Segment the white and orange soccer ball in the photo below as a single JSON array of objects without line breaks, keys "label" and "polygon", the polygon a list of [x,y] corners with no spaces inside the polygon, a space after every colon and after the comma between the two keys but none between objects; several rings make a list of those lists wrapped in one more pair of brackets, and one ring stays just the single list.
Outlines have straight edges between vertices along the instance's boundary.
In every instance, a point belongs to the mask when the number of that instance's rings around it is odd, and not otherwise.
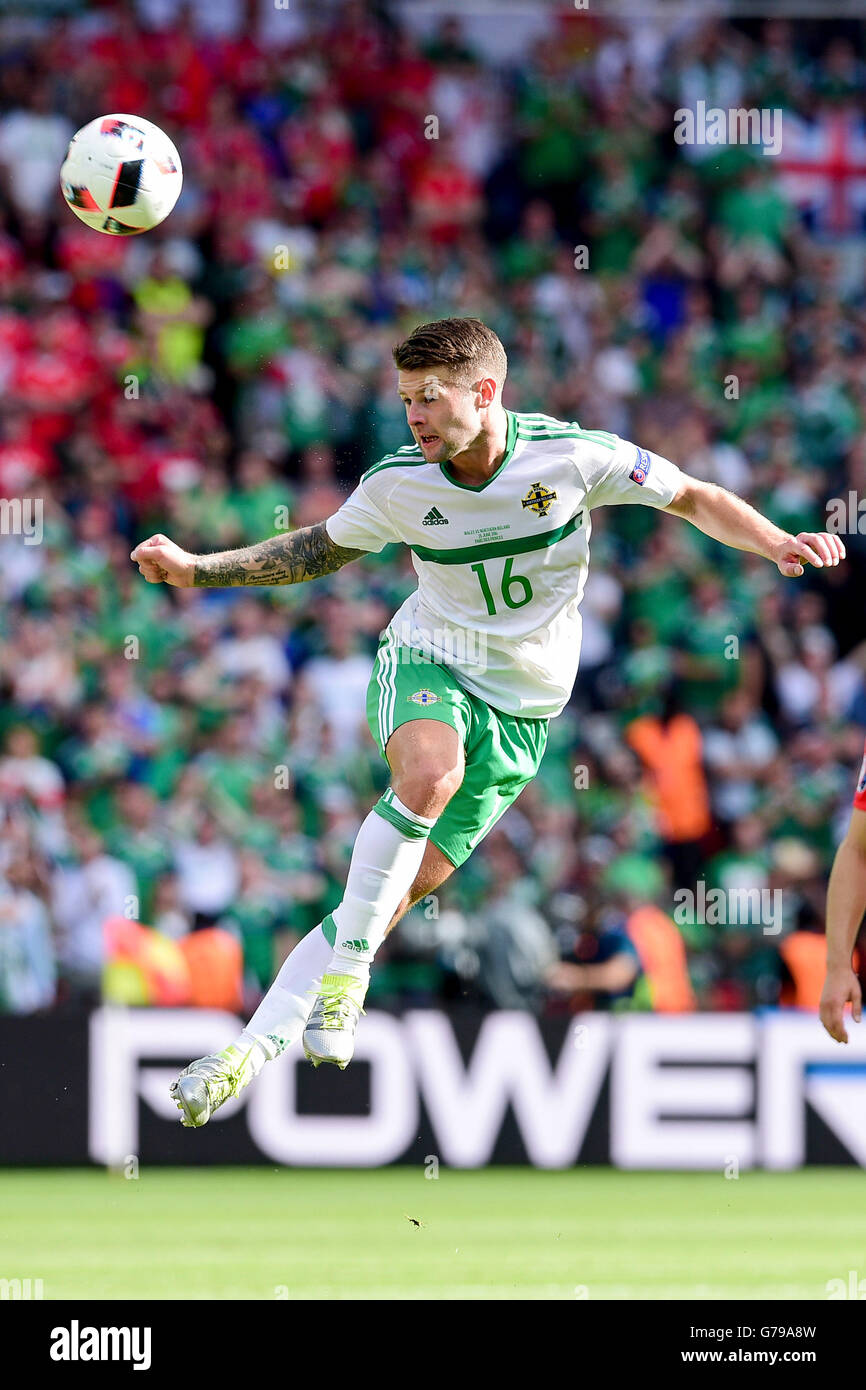
[{"label": "white and orange soccer ball", "polygon": [[61,172],[61,188],[64,199],[76,216],[91,228],[113,235],[128,236],[147,231],[162,222],[173,209],[181,190],[183,177],[180,157],[173,143],[158,126],[142,118],[127,114],[112,114],[99,117],[82,127],[72,138]]}]

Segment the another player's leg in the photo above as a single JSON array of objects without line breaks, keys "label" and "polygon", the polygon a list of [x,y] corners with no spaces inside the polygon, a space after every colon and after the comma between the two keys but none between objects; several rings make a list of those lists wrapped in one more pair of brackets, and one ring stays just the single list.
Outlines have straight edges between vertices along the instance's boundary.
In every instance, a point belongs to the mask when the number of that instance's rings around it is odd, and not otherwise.
[{"label": "another player's leg", "polygon": [[386,752],[392,771],[392,785],[366,819],[356,840],[343,900],[323,925],[333,939],[333,951],[302,1037],[306,1056],[317,1066],[325,1060],[344,1069],[353,1055],[355,1030],[369,983],[373,958],[421,869],[430,832],[463,779],[464,759],[461,741],[453,725],[436,719],[412,720],[398,727],[388,741]]}]

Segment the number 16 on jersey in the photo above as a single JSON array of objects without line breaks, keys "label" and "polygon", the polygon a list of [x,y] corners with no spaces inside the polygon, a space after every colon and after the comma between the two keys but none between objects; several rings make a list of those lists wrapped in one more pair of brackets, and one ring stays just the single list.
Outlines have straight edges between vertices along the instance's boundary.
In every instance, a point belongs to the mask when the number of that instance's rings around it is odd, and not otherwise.
[{"label": "number 16 on jersey", "polygon": [[[517,575],[512,573],[513,557],[508,557],[501,576],[500,587],[502,598],[506,606],[511,609],[519,609],[529,602],[533,596],[531,584],[527,576]],[[496,602],[485,567],[485,562],[479,561],[471,566],[472,571],[477,575],[485,601],[488,615],[495,615],[497,611]]]}]

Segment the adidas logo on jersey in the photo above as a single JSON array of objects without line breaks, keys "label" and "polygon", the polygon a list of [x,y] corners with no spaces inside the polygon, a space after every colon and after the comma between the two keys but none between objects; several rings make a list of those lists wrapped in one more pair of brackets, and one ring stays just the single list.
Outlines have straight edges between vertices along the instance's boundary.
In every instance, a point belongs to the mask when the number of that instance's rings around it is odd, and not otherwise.
[{"label": "adidas logo on jersey", "polygon": [[367,939],[346,940],[340,943],[340,948],[358,952],[368,952],[370,948]]},{"label": "adidas logo on jersey", "polygon": [[450,524],[447,518],[444,517],[435,505],[426,515],[422,521],[422,525],[426,526],[443,525]]}]

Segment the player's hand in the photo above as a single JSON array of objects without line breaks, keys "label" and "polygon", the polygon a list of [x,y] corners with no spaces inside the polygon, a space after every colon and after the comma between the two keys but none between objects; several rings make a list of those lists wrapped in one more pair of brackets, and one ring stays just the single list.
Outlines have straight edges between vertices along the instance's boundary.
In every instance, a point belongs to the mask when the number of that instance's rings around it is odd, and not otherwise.
[{"label": "player's hand", "polygon": [[159,533],[139,543],[131,553],[130,558],[138,564],[140,572],[149,583],[165,583],[179,588],[192,587],[194,582],[195,556],[187,552],[163,534]]},{"label": "player's hand", "polygon": [[781,574],[787,577],[796,577],[802,574],[807,563],[819,568],[837,565],[846,555],[845,546],[837,534],[822,532],[818,533],[804,532],[785,541],[779,548],[779,552],[774,557]]},{"label": "player's hand", "polygon": [[825,1029],[837,1042],[848,1043],[848,1035],[843,1022],[845,1004],[850,1002],[853,1021],[859,1023],[861,1019],[861,990],[858,978],[850,967],[828,971],[820,1000],[819,1015]]}]

